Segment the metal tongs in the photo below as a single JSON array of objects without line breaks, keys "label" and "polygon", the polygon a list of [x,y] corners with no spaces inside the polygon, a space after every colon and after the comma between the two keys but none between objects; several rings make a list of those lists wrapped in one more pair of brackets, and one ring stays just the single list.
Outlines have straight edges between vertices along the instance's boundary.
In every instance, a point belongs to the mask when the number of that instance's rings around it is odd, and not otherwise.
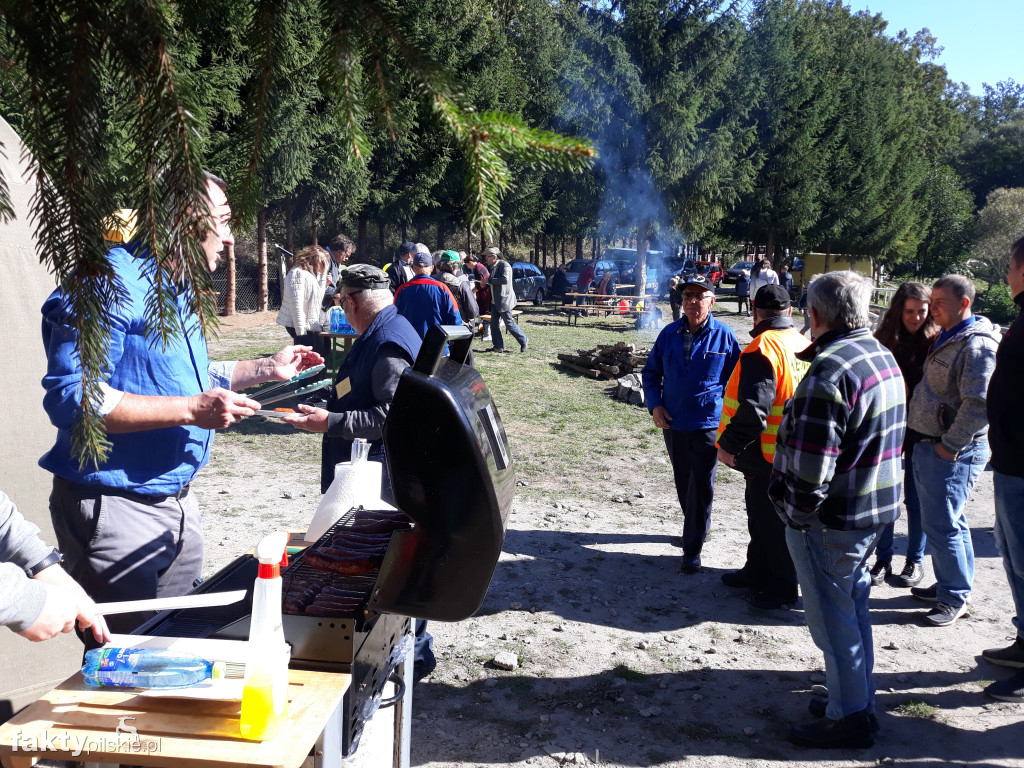
[{"label": "metal tongs", "polygon": [[[301,387],[292,391],[286,391],[296,384],[313,377],[325,370],[325,364],[318,364],[302,371],[287,381],[273,384],[257,392],[253,393],[252,397],[258,400],[262,405],[269,404],[295,396],[307,394],[327,386],[331,383],[327,380],[305,387]],[[273,393],[273,397],[266,397]]]}]

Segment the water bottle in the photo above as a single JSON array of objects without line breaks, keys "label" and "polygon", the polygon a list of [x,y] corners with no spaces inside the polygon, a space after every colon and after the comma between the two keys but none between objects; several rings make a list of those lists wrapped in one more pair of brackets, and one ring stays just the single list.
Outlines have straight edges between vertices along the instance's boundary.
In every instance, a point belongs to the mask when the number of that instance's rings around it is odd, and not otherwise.
[{"label": "water bottle", "polygon": [[182,688],[191,686],[210,678],[219,679],[224,677],[225,667],[223,662],[210,662],[196,656],[163,649],[121,648],[104,648],[87,651],[82,671],[86,684],[101,687],[156,688]]},{"label": "water bottle", "polygon": [[354,333],[354,330],[347,320],[347,317],[343,308],[339,306],[337,309],[339,310],[339,328],[338,333]]},{"label": "water bottle", "polygon": [[329,320],[330,318],[330,331],[332,334],[336,333],[340,333],[341,320],[344,316],[344,311],[339,306],[335,306],[330,311]]}]

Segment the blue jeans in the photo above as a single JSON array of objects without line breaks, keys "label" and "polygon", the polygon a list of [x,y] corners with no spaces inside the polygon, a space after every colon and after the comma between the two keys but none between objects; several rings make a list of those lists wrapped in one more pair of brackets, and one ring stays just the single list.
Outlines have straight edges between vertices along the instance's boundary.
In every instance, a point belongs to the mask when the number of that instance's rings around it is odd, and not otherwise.
[{"label": "blue jeans", "polygon": [[875,713],[875,689],[871,679],[874,659],[872,633],[868,604],[870,577],[868,565],[880,528],[848,531],[832,530],[817,524],[805,532],[787,527],[786,538],[802,592],[805,617],[813,640],[824,655],[829,700],[826,712],[829,719],[837,720],[863,710]]},{"label": "blue jeans", "polygon": [[[908,529],[906,559],[908,563],[922,563],[926,541],[921,518],[921,504],[913,477],[912,452],[904,456],[904,499]],[[877,560],[891,563],[894,553],[894,533],[895,523],[890,523],[883,528],[878,540],[877,549]]]},{"label": "blue jeans", "polygon": [[917,443],[912,462],[915,480],[921,503],[922,521],[937,583],[937,599],[956,608],[963,606],[972,589],[975,568],[973,547],[969,524],[965,515],[965,504],[988,459],[988,441],[978,441],[966,447],[954,461],[941,458],[935,451],[936,445],[929,443]]},{"label": "blue jeans", "polygon": [[994,472],[995,510],[995,538],[997,546],[1002,556],[1016,613],[1013,622],[1017,629],[1017,637],[1024,640],[1024,478]]},{"label": "blue jeans", "polygon": [[511,311],[499,312],[492,307],[491,318],[491,336],[492,344],[495,349],[504,349],[504,343],[500,327],[500,320],[504,320],[506,328],[511,335],[521,344],[526,343],[527,339],[526,335],[519,327],[514,320]]}]

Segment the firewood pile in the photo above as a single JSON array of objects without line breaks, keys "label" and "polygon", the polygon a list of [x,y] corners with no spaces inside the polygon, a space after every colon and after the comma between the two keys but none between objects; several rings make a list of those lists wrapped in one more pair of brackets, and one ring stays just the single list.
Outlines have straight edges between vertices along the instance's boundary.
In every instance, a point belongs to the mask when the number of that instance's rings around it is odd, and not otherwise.
[{"label": "firewood pile", "polygon": [[648,350],[638,350],[636,345],[619,342],[612,345],[600,345],[588,350],[577,350],[577,354],[558,354],[559,365],[592,379],[601,380],[617,379],[633,372],[640,372],[647,360]]}]

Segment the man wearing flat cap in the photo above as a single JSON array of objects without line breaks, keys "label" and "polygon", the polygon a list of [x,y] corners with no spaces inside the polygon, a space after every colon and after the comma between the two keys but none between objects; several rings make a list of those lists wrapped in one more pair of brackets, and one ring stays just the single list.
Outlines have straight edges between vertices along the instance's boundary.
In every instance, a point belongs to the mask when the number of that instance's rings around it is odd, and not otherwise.
[{"label": "man wearing flat cap", "polygon": [[340,367],[328,396],[326,409],[300,405],[301,415],[284,417],[284,421],[306,431],[323,433],[321,491],[325,493],[333,480],[335,464],[350,460],[352,442],[358,437],[370,441],[370,459],[383,463],[382,498],[390,500],[391,485],[382,439],[383,426],[401,375],[414,361],[420,347],[420,337],[406,319],[399,315],[394,305],[388,276],[378,267],[358,263],[341,272],[338,296],[350,324],[359,335]]},{"label": "man wearing flat cap", "polygon": [[[389,279],[389,287],[393,294],[414,276],[412,268],[413,259],[418,250],[418,244],[411,242],[404,242],[399,246],[397,257],[385,270]],[[421,251],[430,253],[424,244]]]},{"label": "man wearing flat cap", "polygon": [[702,547],[709,532],[717,461],[715,438],[722,407],[723,391],[739,356],[740,348],[732,329],[712,316],[711,309],[715,302],[714,286],[706,276],[697,274],[689,277],[682,288],[684,316],[661,331],[641,373],[646,403],[656,426],[662,429],[673,472],[677,495],[683,513],[682,558],[680,569],[686,575],[700,572]]},{"label": "man wearing flat cap", "polygon": [[526,352],[528,345],[528,338],[515,322],[512,311],[516,305],[512,270],[508,262],[502,259],[500,250],[493,246],[485,249],[484,256],[490,274],[486,282],[491,288],[491,300],[492,300],[490,329],[493,346],[486,351],[501,353],[512,350],[505,350],[500,324],[504,322],[506,329],[519,344],[521,352]]},{"label": "man wearing flat cap", "polygon": [[722,574],[722,581],[726,586],[750,590],[753,606],[766,610],[794,604],[798,595],[796,574],[785,538],[786,527],[776,512],[768,493],[777,434],[785,406],[809,366],[796,358],[811,343],[792,325],[790,297],[783,285],[761,286],[753,300],[753,339],[742,352],[725,389],[722,413],[718,427],[717,454],[720,461],[743,474],[746,482],[745,499],[750,539],[744,567]]}]

